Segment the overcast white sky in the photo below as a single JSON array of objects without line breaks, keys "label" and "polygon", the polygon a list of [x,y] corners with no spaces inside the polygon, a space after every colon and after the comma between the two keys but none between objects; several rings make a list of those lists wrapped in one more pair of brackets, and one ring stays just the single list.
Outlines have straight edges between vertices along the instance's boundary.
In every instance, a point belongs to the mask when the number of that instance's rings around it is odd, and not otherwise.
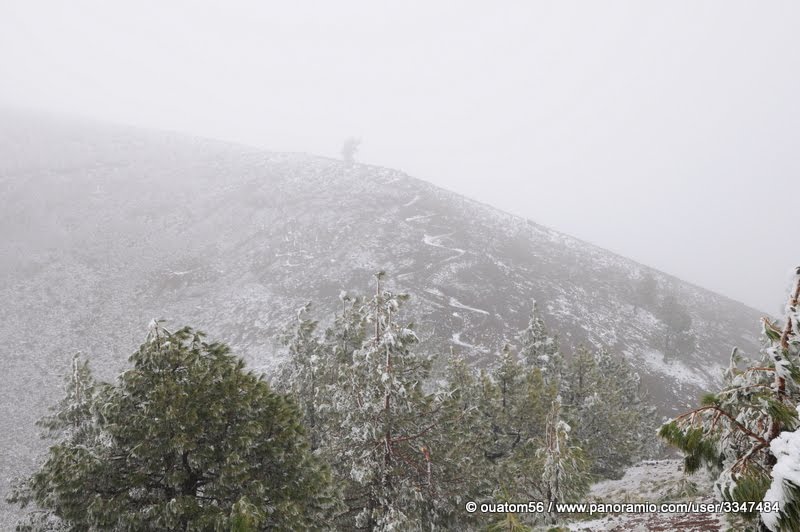
[{"label": "overcast white sky", "polygon": [[273,150],[303,151],[336,157],[345,136],[363,137],[361,161],[392,167],[594,243],[772,313],[784,304],[791,268],[800,262],[798,199],[800,161],[800,2],[750,1],[484,2],[350,2],[69,1],[1,0],[0,5],[0,104],[56,111],[243,142]]}]

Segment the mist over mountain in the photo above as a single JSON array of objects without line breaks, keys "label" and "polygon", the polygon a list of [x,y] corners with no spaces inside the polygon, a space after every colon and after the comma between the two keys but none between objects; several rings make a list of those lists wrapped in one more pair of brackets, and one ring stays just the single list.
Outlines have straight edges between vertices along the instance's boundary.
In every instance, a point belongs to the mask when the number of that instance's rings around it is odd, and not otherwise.
[{"label": "mist over mountain", "polygon": [[[268,372],[276,366],[281,351],[274,337],[306,301],[314,301],[314,314],[325,322],[337,308],[340,291],[369,293],[372,273],[385,269],[390,287],[413,294],[406,313],[416,321],[422,349],[446,355],[452,347],[477,365],[492,364],[498,351],[526,325],[532,300],[536,300],[550,331],[557,332],[566,355],[582,344],[623,354],[641,374],[643,387],[662,415],[696,404],[698,393],[717,383],[733,346],[755,355],[759,312],[742,304],[571,237],[424,182],[396,170],[296,153],[273,153],[237,145],[158,132],[1,111],[0,118],[0,272],[2,373],[0,377],[0,491],[5,491],[9,478],[32,470],[43,447],[34,423],[61,394],[62,376],[74,351],[85,353],[99,377],[112,378],[143,338],[151,318],[165,318],[169,328],[190,324],[227,343],[253,367]],[[694,348],[677,353],[669,348],[669,322],[662,309],[664,300],[676,300],[688,313]],[[645,280],[652,279],[653,294],[642,293]],[[568,196],[562,208],[571,209]]]}]

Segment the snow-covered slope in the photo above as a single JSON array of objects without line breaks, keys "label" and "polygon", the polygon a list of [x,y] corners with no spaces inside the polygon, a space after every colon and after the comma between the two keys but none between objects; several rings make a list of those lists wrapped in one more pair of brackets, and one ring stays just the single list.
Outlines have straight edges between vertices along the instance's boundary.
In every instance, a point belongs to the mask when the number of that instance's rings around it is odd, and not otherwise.
[{"label": "snow-covered slope", "polygon": [[[660,460],[643,462],[630,467],[621,479],[604,481],[594,484],[586,498],[586,502],[593,502],[609,505],[623,503],[643,503],[654,504],[658,510],[662,504],[679,503],[709,504],[715,502],[711,477],[704,471],[689,475],[685,475],[682,460]],[[652,513],[624,513],[610,514],[595,518],[586,515],[584,520],[575,520],[567,526],[572,532],[644,532],[653,531],[674,532],[720,532],[733,529],[723,513],[687,513],[683,512],[661,513],[657,511]]]},{"label": "snow-covered slope", "polygon": [[[60,394],[61,377],[73,352],[85,352],[101,376],[110,377],[122,367],[152,317],[165,317],[174,325],[191,324],[232,345],[256,368],[269,369],[277,361],[273,335],[307,299],[314,300],[321,319],[333,312],[340,290],[367,292],[375,270],[386,269],[391,284],[416,296],[409,305],[425,348],[446,353],[452,345],[479,364],[490,363],[495,351],[525,325],[532,297],[540,303],[548,326],[559,333],[567,351],[580,343],[605,346],[625,354],[640,370],[653,400],[665,414],[693,403],[699,390],[714,382],[733,344],[754,353],[759,314],[753,309],[578,240],[389,169],[299,154],[269,153],[245,147],[163,133],[50,119],[5,112],[0,114],[0,293],[3,303],[0,318],[0,447],[0,491],[11,475],[29,470],[41,448],[33,423]],[[647,272],[658,281],[660,295],[672,294],[689,309],[698,341],[697,353],[666,363],[660,350],[666,330],[655,309],[639,303],[635,280]]]}]

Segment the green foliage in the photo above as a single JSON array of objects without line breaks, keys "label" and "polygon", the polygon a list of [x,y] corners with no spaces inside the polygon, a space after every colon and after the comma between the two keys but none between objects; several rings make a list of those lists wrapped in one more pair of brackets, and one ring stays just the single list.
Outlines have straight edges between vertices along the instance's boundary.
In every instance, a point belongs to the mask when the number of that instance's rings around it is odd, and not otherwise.
[{"label": "green foliage", "polygon": [[701,490],[697,483],[689,479],[689,477],[682,477],[675,486],[663,495],[660,499],[661,502],[673,502],[677,500],[696,499],[698,495],[702,495]]},{"label": "green foliage", "polygon": [[487,532],[529,532],[533,529],[523,523],[518,515],[513,513],[505,513],[502,518],[495,522],[487,528]]},{"label": "green foliage", "polygon": [[[570,501],[576,501],[588,488],[591,478],[588,469],[587,461],[581,448],[570,443],[570,426],[561,419],[561,408],[560,401],[557,397],[553,402],[547,418],[545,446],[537,450],[537,456],[542,459],[542,480],[544,487],[544,500],[555,503]],[[549,515],[551,524],[556,522],[557,515]]]},{"label": "green foliage", "polygon": [[561,394],[566,412],[564,418],[573,426],[572,437],[578,444],[585,447],[587,456],[592,463],[592,473],[600,477],[620,477],[624,468],[644,456],[653,445],[655,427],[653,409],[645,403],[639,392],[639,378],[626,361],[603,350],[594,353],[582,347],[571,358],[562,378]]},{"label": "green foliage", "polygon": [[796,408],[786,404],[780,400],[767,396],[762,398],[766,406],[766,414],[773,420],[786,430],[792,431],[798,428],[798,413]]},{"label": "green foliage", "polygon": [[[787,511],[778,519],[753,512],[740,515],[751,520],[759,519],[758,529],[800,530],[800,491],[789,482],[781,482],[783,472],[797,462],[796,444],[790,442],[799,426],[797,406],[800,402],[800,387],[798,361],[800,357],[800,344],[797,333],[800,326],[798,298],[800,294],[800,269],[791,294],[784,325],[780,326],[763,319],[764,347],[759,361],[747,361],[744,370],[738,366],[745,361],[736,348],[732,351],[730,364],[724,374],[724,388],[718,392],[704,396],[701,406],[674,419],[661,427],[659,433],[662,438],[685,453],[686,471],[691,472],[705,465],[719,476],[715,485],[724,500],[740,502],[761,501],[767,496],[784,501],[781,507]],[[781,460],[787,461],[780,470],[772,470]]]},{"label": "green foliage", "polygon": [[800,487],[791,482],[786,481],[783,486],[786,496],[786,501],[780,509],[779,518],[779,524],[789,531],[800,522]]},{"label": "green foliage", "polygon": [[675,420],[660,427],[658,435],[672,445],[684,451],[685,472],[694,473],[704,465],[717,465],[720,458],[716,437],[707,435],[703,429],[699,428],[684,429]]},{"label": "green foliage", "polygon": [[242,497],[233,505],[229,519],[229,524],[231,532],[252,532],[263,528],[266,521],[266,513],[248,501],[247,497]]},{"label": "green foliage", "polygon": [[710,393],[705,393],[701,398],[700,404],[704,406],[719,406],[719,399],[716,394]]},{"label": "green foliage", "polygon": [[274,528],[313,528],[320,525],[319,517],[332,503],[327,472],[309,452],[297,408],[283,396],[274,393],[262,379],[246,369],[224,344],[204,342],[202,333],[185,328],[171,334],[155,323],[146,341],[130,359],[133,367],[120,375],[116,384],[93,384],[86,365],[74,364],[66,400],[59,404],[56,413],[42,423],[60,440],[51,447],[43,465],[10,498],[25,507],[31,504],[57,518],[69,530],[121,529],[128,530],[248,530]]},{"label": "green foliage", "polygon": [[[723,496],[726,500],[745,503],[752,501],[761,501],[770,485],[771,481],[769,474],[764,470],[754,468],[750,468],[742,475],[737,479],[735,485],[724,488]],[[750,519],[758,517],[758,512],[738,512]]]}]

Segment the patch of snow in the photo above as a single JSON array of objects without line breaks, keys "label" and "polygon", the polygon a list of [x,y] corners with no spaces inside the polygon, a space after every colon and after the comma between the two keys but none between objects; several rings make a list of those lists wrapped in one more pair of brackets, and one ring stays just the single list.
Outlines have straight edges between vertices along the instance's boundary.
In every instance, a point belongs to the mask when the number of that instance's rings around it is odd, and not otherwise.
[{"label": "patch of snow", "polygon": [[654,500],[663,496],[661,485],[671,482],[676,484],[684,475],[682,460],[648,460],[629,467],[622,478],[617,480],[606,480],[595,483],[591,486],[589,495],[591,499],[604,500],[611,502],[622,502],[615,499],[626,493],[635,493],[643,500]]},{"label": "patch of snow", "polygon": [[459,248],[452,248],[445,246],[441,244],[441,239],[449,236],[453,233],[451,233],[435,236],[424,234],[423,238],[423,242],[427,245],[444,249],[457,252],[457,255],[444,260],[451,260],[460,256],[466,253],[466,250]]},{"label": "patch of snow", "polygon": [[[702,502],[708,503],[712,501],[713,482],[709,474],[704,471],[689,475],[685,475],[682,461],[673,459],[644,461],[628,468],[621,479],[600,481],[592,486],[586,500],[604,504],[623,503]],[[624,531],[677,530],[689,532],[707,532],[728,530],[724,514],[707,513],[703,514],[679,513],[626,513],[621,514],[610,514],[590,520],[577,520],[566,524],[567,528],[574,532]],[[685,491],[692,484],[697,492]]]},{"label": "patch of snow", "polygon": [[[787,491],[793,487],[800,487],[800,430],[792,432],[784,431],[770,443],[770,452],[778,459],[771,472],[772,482],[764,497],[763,501],[777,502],[780,509],[785,510],[787,503]],[[762,521],[773,532],[780,530],[780,512],[761,512]],[[800,405],[797,412],[800,413]]]},{"label": "patch of snow", "polygon": [[439,290],[435,288],[428,288],[424,289],[424,292],[440,297],[444,297],[445,295]]},{"label": "patch of snow", "polygon": [[458,332],[453,334],[451,338],[453,343],[457,345],[471,349],[474,349],[480,352],[485,353],[489,351],[487,348],[470,344],[465,342],[460,339],[461,333],[462,332]]},{"label": "patch of snow", "polygon": [[453,297],[449,297],[449,302],[450,306],[457,308],[474,312],[486,315],[491,315],[488,311],[481,309],[468,306],[463,304]]},{"label": "patch of snow", "polygon": [[406,222],[423,220],[426,219],[436,216],[436,214],[428,214],[426,215],[418,215],[406,218],[405,219]]},{"label": "patch of snow", "polygon": [[404,207],[408,207],[412,205],[417,202],[420,198],[420,197],[417,193],[411,200],[405,204],[401,205]]},{"label": "patch of snow", "polygon": [[[666,375],[681,383],[693,385],[705,389],[709,388],[711,384],[707,378],[696,370],[690,368],[681,361],[677,360],[665,361],[662,352],[657,350],[650,350],[645,352],[641,358],[647,368],[652,372]],[[628,357],[630,353],[625,352]]]}]

